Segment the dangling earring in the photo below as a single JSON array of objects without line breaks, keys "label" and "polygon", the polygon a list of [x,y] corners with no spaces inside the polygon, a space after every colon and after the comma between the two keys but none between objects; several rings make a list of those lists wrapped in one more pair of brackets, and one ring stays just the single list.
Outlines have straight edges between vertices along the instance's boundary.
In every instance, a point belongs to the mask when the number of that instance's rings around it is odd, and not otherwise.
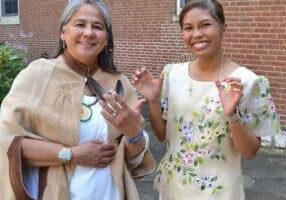
[{"label": "dangling earring", "polygon": [[62,41],[62,48],[65,49],[66,47],[65,41],[63,39]]}]

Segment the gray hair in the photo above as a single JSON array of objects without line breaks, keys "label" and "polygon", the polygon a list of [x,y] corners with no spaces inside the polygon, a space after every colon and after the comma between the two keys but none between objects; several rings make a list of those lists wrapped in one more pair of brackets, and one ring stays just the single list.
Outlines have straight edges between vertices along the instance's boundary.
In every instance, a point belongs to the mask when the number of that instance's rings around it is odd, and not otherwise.
[{"label": "gray hair", "polygon": [[[70,0],[66,7],[65,8],[62,15],[60,19],[60,32],[62,31],[64,26],[69,22],[72,17],[78,10],[81,6],[86,5],[92,5],[98,8],[103,18],[107,33],[108,37],[107,40],[107,45],[105,49],[98,55],[99,59],[98,63],[102,70],[111,73],[118,73],[118,72],[114,64],[113,57],[114,46],[112,29],[111,16],[109,11],[107,7],[102,1],[98,0]],[[58,45],[53,57],[56,57],[63,53],[65,49],[64,48],[64,41],[62,41],[59,37]]]},{"label": "gray hair", "polygon": [[109,29],[111,26],[111,17],[108,9],[105,4],[98,0],[71,0],[66,7],[60,19],[61,25],[61,29],[66,24],[67,24],[75,12],[82,6],[86,4],[88,4],[96,6],[100,11],[102,15],[107,29]]}]

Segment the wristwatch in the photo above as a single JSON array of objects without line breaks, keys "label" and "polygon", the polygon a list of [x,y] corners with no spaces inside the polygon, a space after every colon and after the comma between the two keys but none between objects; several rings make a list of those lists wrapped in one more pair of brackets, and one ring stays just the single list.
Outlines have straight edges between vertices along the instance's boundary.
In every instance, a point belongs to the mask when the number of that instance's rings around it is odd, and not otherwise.
[{"label": "wristwatch", "polygon": [[226,119],[228,123],[233,123],[241,120],[239,113],[237,108],[236,107],[234,114]]},{"label": "wristwatch", "polygon": [[70,148],[62,148],[60,152],[58,154],[58,158],[64,163],[62,164],[67,164],[71,161],[72,157],[72,152]]}]

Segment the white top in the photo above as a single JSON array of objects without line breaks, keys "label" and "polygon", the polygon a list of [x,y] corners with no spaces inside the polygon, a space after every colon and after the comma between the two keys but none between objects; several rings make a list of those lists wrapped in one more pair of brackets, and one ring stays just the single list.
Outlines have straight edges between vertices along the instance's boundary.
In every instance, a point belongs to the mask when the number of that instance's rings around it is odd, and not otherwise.
[{"label": "white top", "polygon": [[[166,140],[167,146],[166,153],[158,167],[155,180],[155,186],[160,193],[161,200],[186,200],[190,199],[195,200],[244,200],[243,178],[241,168],[241,156],[234,147],[230,134],[227,122],[224,116],[221,103],[215,83],[194,80],[189,76],[188,69],[189,63],[179,63],[165,66],[165,73],[162,95],[162,105],[164,109],[163,118],[167,120],[167,127]],[[255,135],[259,137],[279,133],[279,123],[275,108],[269,90],[269,84],[266,78],[256,75],[252,72],[244,67],[240,67],[233,72],[230,76],[241,78],[243,85],[243,96],[240,101],[238,108],[240,112],[242,123],[247,127],[251,129]]]},{"label": "white top", "polygon": [[[103,168],[96,168],[80,166],[77,166],[74,174],[72,178],[70,186],[71,200],[119,200],[119,192],[113,180],[112,171],[110,166]],[[108,142],[108,128],[105,120],[100,113],[101,109],[100,105],[97,103],[94,105],[89,106],[92,110],[92,115],[90,119],[81,123],[80,128],[80,136],[79,143],[83,143],[92,140],[97,140],[103,142]],[[88,96],[83,96],[83,103],[87,105],[92,104],[96,99],[96,97]],[[91,113],[81,113],[89,115]]]},{"label": "white top", "polygon": [[[71,200],[119,200],[119,193],[118,189],[115,184],[113,179],[111,167],[109,165],[105,168],[96,168],[80,166],[76,166],[74,174],[71,181],[70,188]],[[97,140],[103,142],[108,142],[108,128],[105,120],[100,113],[101,109],[100,105],[98,103],[91,105],[96,101],[96,97],[88,96],[83,96],[83,102],[81,114],[80,135],[79,142],[80,144],[86,142],[90,140]],[[27,167],[24,174],[23,172],[24,183],[29,194],[33,199],[37,199],[38,194],[39,176],[39,168],[35,167]],[[148,134],[144,130],[145,144],[145,149],[137,156],[131,160],[129,162],[131,168],[137,167],[142,161],[145,153],[148,149],[149,143],[149,138]]]}]

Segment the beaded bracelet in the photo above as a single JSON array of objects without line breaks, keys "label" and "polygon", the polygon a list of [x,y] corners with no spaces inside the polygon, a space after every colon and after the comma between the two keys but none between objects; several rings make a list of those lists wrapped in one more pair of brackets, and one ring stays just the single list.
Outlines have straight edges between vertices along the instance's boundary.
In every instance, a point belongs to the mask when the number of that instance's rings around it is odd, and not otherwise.
[{"label": "beaded bracelet", "polygon": [[137,135],[133,137],[127,138],[127,142],[130,144],[135,144],[139,142],[144,136],[144,133],[143,129],[140,129],[138,134]]}]

